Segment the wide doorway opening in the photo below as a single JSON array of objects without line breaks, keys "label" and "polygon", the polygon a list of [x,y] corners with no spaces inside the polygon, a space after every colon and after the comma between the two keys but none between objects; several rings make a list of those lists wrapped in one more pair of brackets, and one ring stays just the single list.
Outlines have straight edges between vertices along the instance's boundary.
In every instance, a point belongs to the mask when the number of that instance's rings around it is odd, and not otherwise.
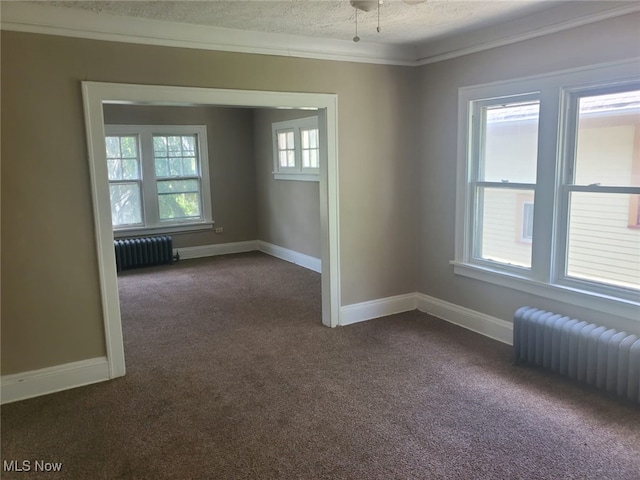
[{"label": "wide doorway opening", "polygon": [[296,109],[313,110],[317,113],[322,145],[319,169],[320,244],[322,307],[322,323],[330,328],[338,325],[339,301],[338,204],[337,165],[337,95],[328,94],[247,91],[183,87],[176,87],[82,82],[92,187],[96,243],[100,278],[107,353],[111,378],[125,374],[125,363],[117,277],[113,245],[114,236],[112,225],[105,138],[104,106],[111,104],[136,105],[241,107],[248,108]]}]

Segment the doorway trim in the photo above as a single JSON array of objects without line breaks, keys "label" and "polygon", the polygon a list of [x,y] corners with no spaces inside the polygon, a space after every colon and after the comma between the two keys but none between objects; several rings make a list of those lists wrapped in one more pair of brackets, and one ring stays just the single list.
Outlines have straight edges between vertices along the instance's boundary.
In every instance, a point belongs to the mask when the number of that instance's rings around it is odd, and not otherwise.
[{"label": "doorway trim", "polygon": [[104,132],[103,105],[108,103],[138,105],[184,106],[206,106],[302,109],[318,110],[319,128],[325,147],[321,152],[320,177],[320,210],[322,285],[322,323],[330,328],[339,325],[340,299],[339,226],[337,122],[337,94],[279,92],[190,87],[108,83],[83,81],[82,87],[94,216],[94,224],[107,356],[110,378],[123,376],[126,371],[115,258],[113,251],[113,241]]}]

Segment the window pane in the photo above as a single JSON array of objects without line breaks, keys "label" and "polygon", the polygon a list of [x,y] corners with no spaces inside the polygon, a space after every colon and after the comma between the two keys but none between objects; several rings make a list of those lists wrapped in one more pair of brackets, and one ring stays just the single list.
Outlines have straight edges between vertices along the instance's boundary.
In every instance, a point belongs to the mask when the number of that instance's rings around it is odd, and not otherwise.
[{"label": "window pane", "polygon": [[110,193],[112,220],[113,227],[119,226],[137,224],[142,224],[142,207],[140,192],[140,187],[138,183],[124,183],[120,184],[110,184]]},{"label": "window pane", "polygon": [[570,201],[567,265],[567,275],[581,279],[592,280],[613,285],[640,289],[640,229],[630,227],[630,217],[637,213],[636,197],[632,195],[583,192],[571,192]]},{"label": "window pane", "polygon": [[160,194],[182,192],[199,192],[199,184],[198,180],[172,180],[168,181],[158,181],[158,193]]},{"label": "window pane", "polygon": [[181,176],[183,175],[182,168],[182,159],[180,158],[169,158],[169,175],[172,176]]},{"label": "window pane", "polygon": [[167,137],[169,156],[178,157],[182,155],[181,141],[181,137],[177,136],[171,136]]},{"label": "window pane", "polygon": [[106,146],[106,150],[107,158],[121,158],[120,151],[120,144],[119,137],[111,136],[105,137]]},{"label": "window pane", "polygon": [[506,180],[513,183],[536,183],[539,101],[534,102],[517,103],[495,106],[483,107],[484,129],[482,143],[482,159],[479,171],[479,180],[498,182]]},{"label": "window pane", "polygon": [[122,180],[121,160],[117,159],[107,159],[108,173],[108,180]]},{"label": "window pane", "polygon": [[303,168],[319,168],[318,155],[318,149],[311,149],[309,150],[303,150],[302,152]]},{"label": "window pane", "polygon": [[122,158],[137,158],[137,146],[136,137],[130,136],[125,137],[120,137],[121,151]]},{"label": "window pane", "polygon": [[290,167],[295,167],[295,152],[292,150],[288,150],[287,153],[287,166]]},{"label": "window pane", "polygon": [[157,177],[167,177],[169,176],[169,172],[168,159],[166,158],[156,158],[155,161],[155,172]]},{"label": "window pane", "polygon": [[305,129],[301,130],[302,138],[302,148],[308,149],[313,148],[318,148],[318,129]]},{"label": "window pane", "polygon": [[192,218],[196,217],[200,217],[199,193],[178,193],[176,194],[164,194],[158,196],[160,217],[161,220],[171,220]]},{"label": "window pane", "polygon": [[[532,215],[528,218],[526,210],[533,207],[534,190],[520,190],[504,188],[491,188],[479,187],[477,195],[478,212],[476,226],[476,244],[474,250],[476,258],[529,268],[531,267],[531,260],[532,244],[529,238],[523,237],[523,233],[533,232]],[[523,207],[528,203],[532,207]]]},{"label": "window pane", "polygon": [[310,151],[310,167],[313,168],[319,168],[319,153],[318,149],[314,149]]},{"label": "window pane", "polygon": [[107,157],[108,177],[110,181],[127,179],[126,180],[140,179],[138,161],[137,136],[109,136],[105,137],[107,153]]},{"label": "window pane", "polygon": [[138,164],[137,160],[133,159],[125,159],[121,161],[122,163],[122,178],[130,180],[133,179],[139,179]]},{"label": "window pane", "polygon": [[188,176],[189,175],[198,175],[196,159],[192,157],[190,158],[184,158],[182,159],[183,163],[183,174]]},{"label": "window pane", "polygon": [[635,140],[640,120],[640,91],[632,91],[618,93],[585,97],[579,98],[579,103],[575,173],[575,183],[585,185],[594,184],[624,186],[640,186],[640,144]]},{"label": "window pane", "polygon": [[168,156],[167,149],[167,141],[166,137],[158,136],[154,136],[153,138],[154,152],[154,156],[164,157]]},{"label": "window pane", "polygon": [[282,167],[286,167],[287,165],[287,151],[280,151],[279,154],[279,166]]},{"label": "window pane", "polygon": [[182,136],[182,143],[183,155],[188,156],[195,156],[195,136]]},{"label": "window pane", "polygon": [[278,150],[291,150],[295,148],[294,141],[294,134],[291,130],[286,132],[278,132]]}]

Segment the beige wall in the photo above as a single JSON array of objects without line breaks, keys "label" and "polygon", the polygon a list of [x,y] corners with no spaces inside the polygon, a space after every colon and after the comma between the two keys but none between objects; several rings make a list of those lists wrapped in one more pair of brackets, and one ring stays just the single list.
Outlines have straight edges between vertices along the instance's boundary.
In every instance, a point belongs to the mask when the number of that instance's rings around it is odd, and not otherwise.
[{"label": "beige wall", "polygon": [[93,215],[80,83],[84,80],[108,82],[280,91],[334,93],[339,97],[338,112],[341,288],[343,305],[410,292],[415,290],[415,200],[417,185],[413,170],[417,150],[415,96],[417,89],[416,70],[408,68],[138,45],[3,31],[1,66],[2,127],[2,374],[21,372],[104,355],[105,350],[93,222]]},{"label": "beige wall", "polygon": [[588,65],[636,57],[640,54],[637,26],[640,21],[640,14],[632,14],[512,45],[425,66],[420,69],[420,97],[422,149],[419,162],[421,219],[419,280],[417,286],[417,291],[509,321],[518,306],[529,305],[588,320],[624,327],[631,331],[640,331],[640,324],[600,314],[560,302],[547,300],[520,292],[455,275],[449,261],[454,258],[454,208],[456,197],[457,126],[458,91],[460,87],[516,78]]},{"label": "beige wall", "polygon": [[254,128],[256,171],[257,184],[256,189],[258,217],[258,239],[320,259],[320,220],[319,183],[310,181],[275,180],[273,173],[274,168],[273,151],[272,123],[313,116],[313,112],[298,110],[256,109],[254,113]]},{"label": "beige wall", "polygon": [[448,260],[453,259],[457,113],[458,87],[638,56],[637,27],[640,15],[634,14],[540,38],[414,69],[409,68],[126,44],[3,31],[1,64],[2,128],[2,375],[26,371],[105,355],[104,340],[80,82],[84,80],[111,82],[338,94],[340,254],[342,306],[417,291],[507,320],[517,306],[529,304],[596,321],[592,312],[454,275]]},{"label": "beige wall", "polygon": [[257,239],[255,184],[256,186],[253,140],[253,115],[251,109],[230,108],[106,105],[104,109],[105,124],[188,125],[206,125],[209,160],[209,170],[213,218],[216,227],[224,228],[223,234],[217,234],[211,229],[205,231],[181,234],[172,234],[174,248],[253,240]]}]

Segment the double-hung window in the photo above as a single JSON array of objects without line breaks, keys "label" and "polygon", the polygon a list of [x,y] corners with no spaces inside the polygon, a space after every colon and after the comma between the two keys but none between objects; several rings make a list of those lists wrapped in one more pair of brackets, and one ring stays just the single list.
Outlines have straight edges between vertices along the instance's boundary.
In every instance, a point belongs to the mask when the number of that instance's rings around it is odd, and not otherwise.
[{"label": "double-hung window", "polygon": [[488,265],[499,264],[504,268],[519,269],[531,269],[531,246],[534,197],[536,181],[537,149],[540,100],[537,93],[512,97],[493,99],[474,103],[472,118],[474,125],[474,147],[472,151],[472,176],[469,184],[473,202],[472,228],[474,232],[472,247],[472,258],[479,263]]},{"label": "double-hung window", "polygon": [[452,262],[456,273],[546,297],[586,306],[629,317],[637,316],[640,303],[640,231],[638,217],[640,190],[640,79],[631,63],[461,89],[459,97],[459,161],[456,216],[456,259]]},{"label": "double-hung window", "polygon": [[205,126],[193,126],[107,125],[105,140],[113,227],[116,235],[130,234],[138,231],[148,233],[174,232],[212,227],[206,130]]},{"label": "double-hung window", "polygon": [[295,180],[318,181],[320,161],[320,144],[318,122],[318,118],[316,116],[306,118],[274,123],[272,125],[274,153],[274,177],[279,180]]},{"label": "double-hung window", "polygon": [[566,100],[567,117],[566,146],[566,162],[563,174],[560,217],[566,226],[560,233],[564,256],[559,260],[562,277],[583,289],[594,283],[615,288],[640,290],[640,233],[633,217],[634,210],[637,218],[637,199],[640,192],[640,85],[580,89],[568,92]]}]

